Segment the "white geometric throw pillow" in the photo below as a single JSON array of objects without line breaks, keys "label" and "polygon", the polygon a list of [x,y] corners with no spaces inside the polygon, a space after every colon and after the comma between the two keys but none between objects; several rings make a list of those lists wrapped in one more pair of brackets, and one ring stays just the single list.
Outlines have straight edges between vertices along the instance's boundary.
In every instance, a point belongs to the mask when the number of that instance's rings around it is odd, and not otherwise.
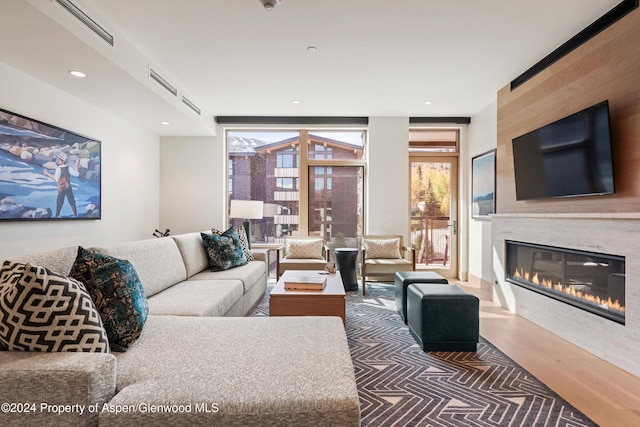
[{"label": "white geometric throw pillow", "polygon": [[400,238],[394,238],[392,239],[363,239],[365,250],[365,259],[397,259],[401,258],[400,249]]},{"label": "white geometric throw pillow", "polygon": [[323,259],[322,253],[323,247],[323,239],[287,239],[286,258],[293,259]]},{"label": "white geometric throw pillow", "polygon": [[247,258],[247,261],[254,261],[255,259],[250,248],[249,249],[249,244],[246,231],[243,225],[242,227],[236,228],[236,230],[240,239],[240,242],[246,258]]},{"label": "white geometric throw pillow", "polygon": [[47,352],[101,352],[106,353],[110,351],[108,339],[99,314],[85,287],[82,283],[39,266],[5,261],[0,271],[0,350],[36,351]]}]

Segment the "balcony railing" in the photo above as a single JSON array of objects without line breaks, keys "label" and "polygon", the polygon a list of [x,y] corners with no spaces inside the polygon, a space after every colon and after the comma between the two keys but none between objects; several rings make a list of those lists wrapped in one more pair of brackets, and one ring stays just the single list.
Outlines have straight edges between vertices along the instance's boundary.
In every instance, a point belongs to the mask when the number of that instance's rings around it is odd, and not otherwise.
[{"label": "balcony railing", "polygon": [[449,264],[450,254],[449,242],[451,229],[449,225],[450,217],[430,217],[414,216],[411,222],[411,242],[416,251],[416,263],[424,265],[434,264],[447,266]]}]

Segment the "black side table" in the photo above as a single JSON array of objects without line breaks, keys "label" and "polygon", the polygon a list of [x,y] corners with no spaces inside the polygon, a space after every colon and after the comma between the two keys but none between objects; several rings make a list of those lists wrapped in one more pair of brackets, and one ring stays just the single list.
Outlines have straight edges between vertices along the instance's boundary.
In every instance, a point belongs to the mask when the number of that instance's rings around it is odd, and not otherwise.
[{"label": "black side table", "polygon": [[357,261],[359,250],[355,248],[335,248],[336,266],[340,273],[345,291],[358,291],[358,286],[356,274]]}]

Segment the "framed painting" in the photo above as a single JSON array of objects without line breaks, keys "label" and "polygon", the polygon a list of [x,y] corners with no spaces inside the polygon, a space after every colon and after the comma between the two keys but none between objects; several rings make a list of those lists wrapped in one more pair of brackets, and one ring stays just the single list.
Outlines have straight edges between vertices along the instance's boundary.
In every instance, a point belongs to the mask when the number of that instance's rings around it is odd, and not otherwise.
[{"label": "framed painting", "polygon": [[73,220],[101,219],[101,142],[55,126],[0,109],[0,221]]},{"label": "framed painting", "polygon": [[489,219],[489,215],[495,213],[496,165],[496,150],[494,149],[472,158],[472,217],[475,219]]}]

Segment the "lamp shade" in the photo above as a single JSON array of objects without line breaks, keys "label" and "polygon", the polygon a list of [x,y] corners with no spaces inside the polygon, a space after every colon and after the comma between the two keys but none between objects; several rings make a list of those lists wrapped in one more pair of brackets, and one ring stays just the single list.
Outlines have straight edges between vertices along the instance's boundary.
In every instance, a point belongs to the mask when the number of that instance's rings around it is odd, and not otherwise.
[{"label": "lamp shade", "polygon": [[263,201],[245,200],[231,200],[229,218],[255,219],[263,219]]},{"label": "lamp shade", "polygon": [[277,204],[269,203],[265,203],[263,206],[263,217],[274,217],[278,212],[278,206]]}]

